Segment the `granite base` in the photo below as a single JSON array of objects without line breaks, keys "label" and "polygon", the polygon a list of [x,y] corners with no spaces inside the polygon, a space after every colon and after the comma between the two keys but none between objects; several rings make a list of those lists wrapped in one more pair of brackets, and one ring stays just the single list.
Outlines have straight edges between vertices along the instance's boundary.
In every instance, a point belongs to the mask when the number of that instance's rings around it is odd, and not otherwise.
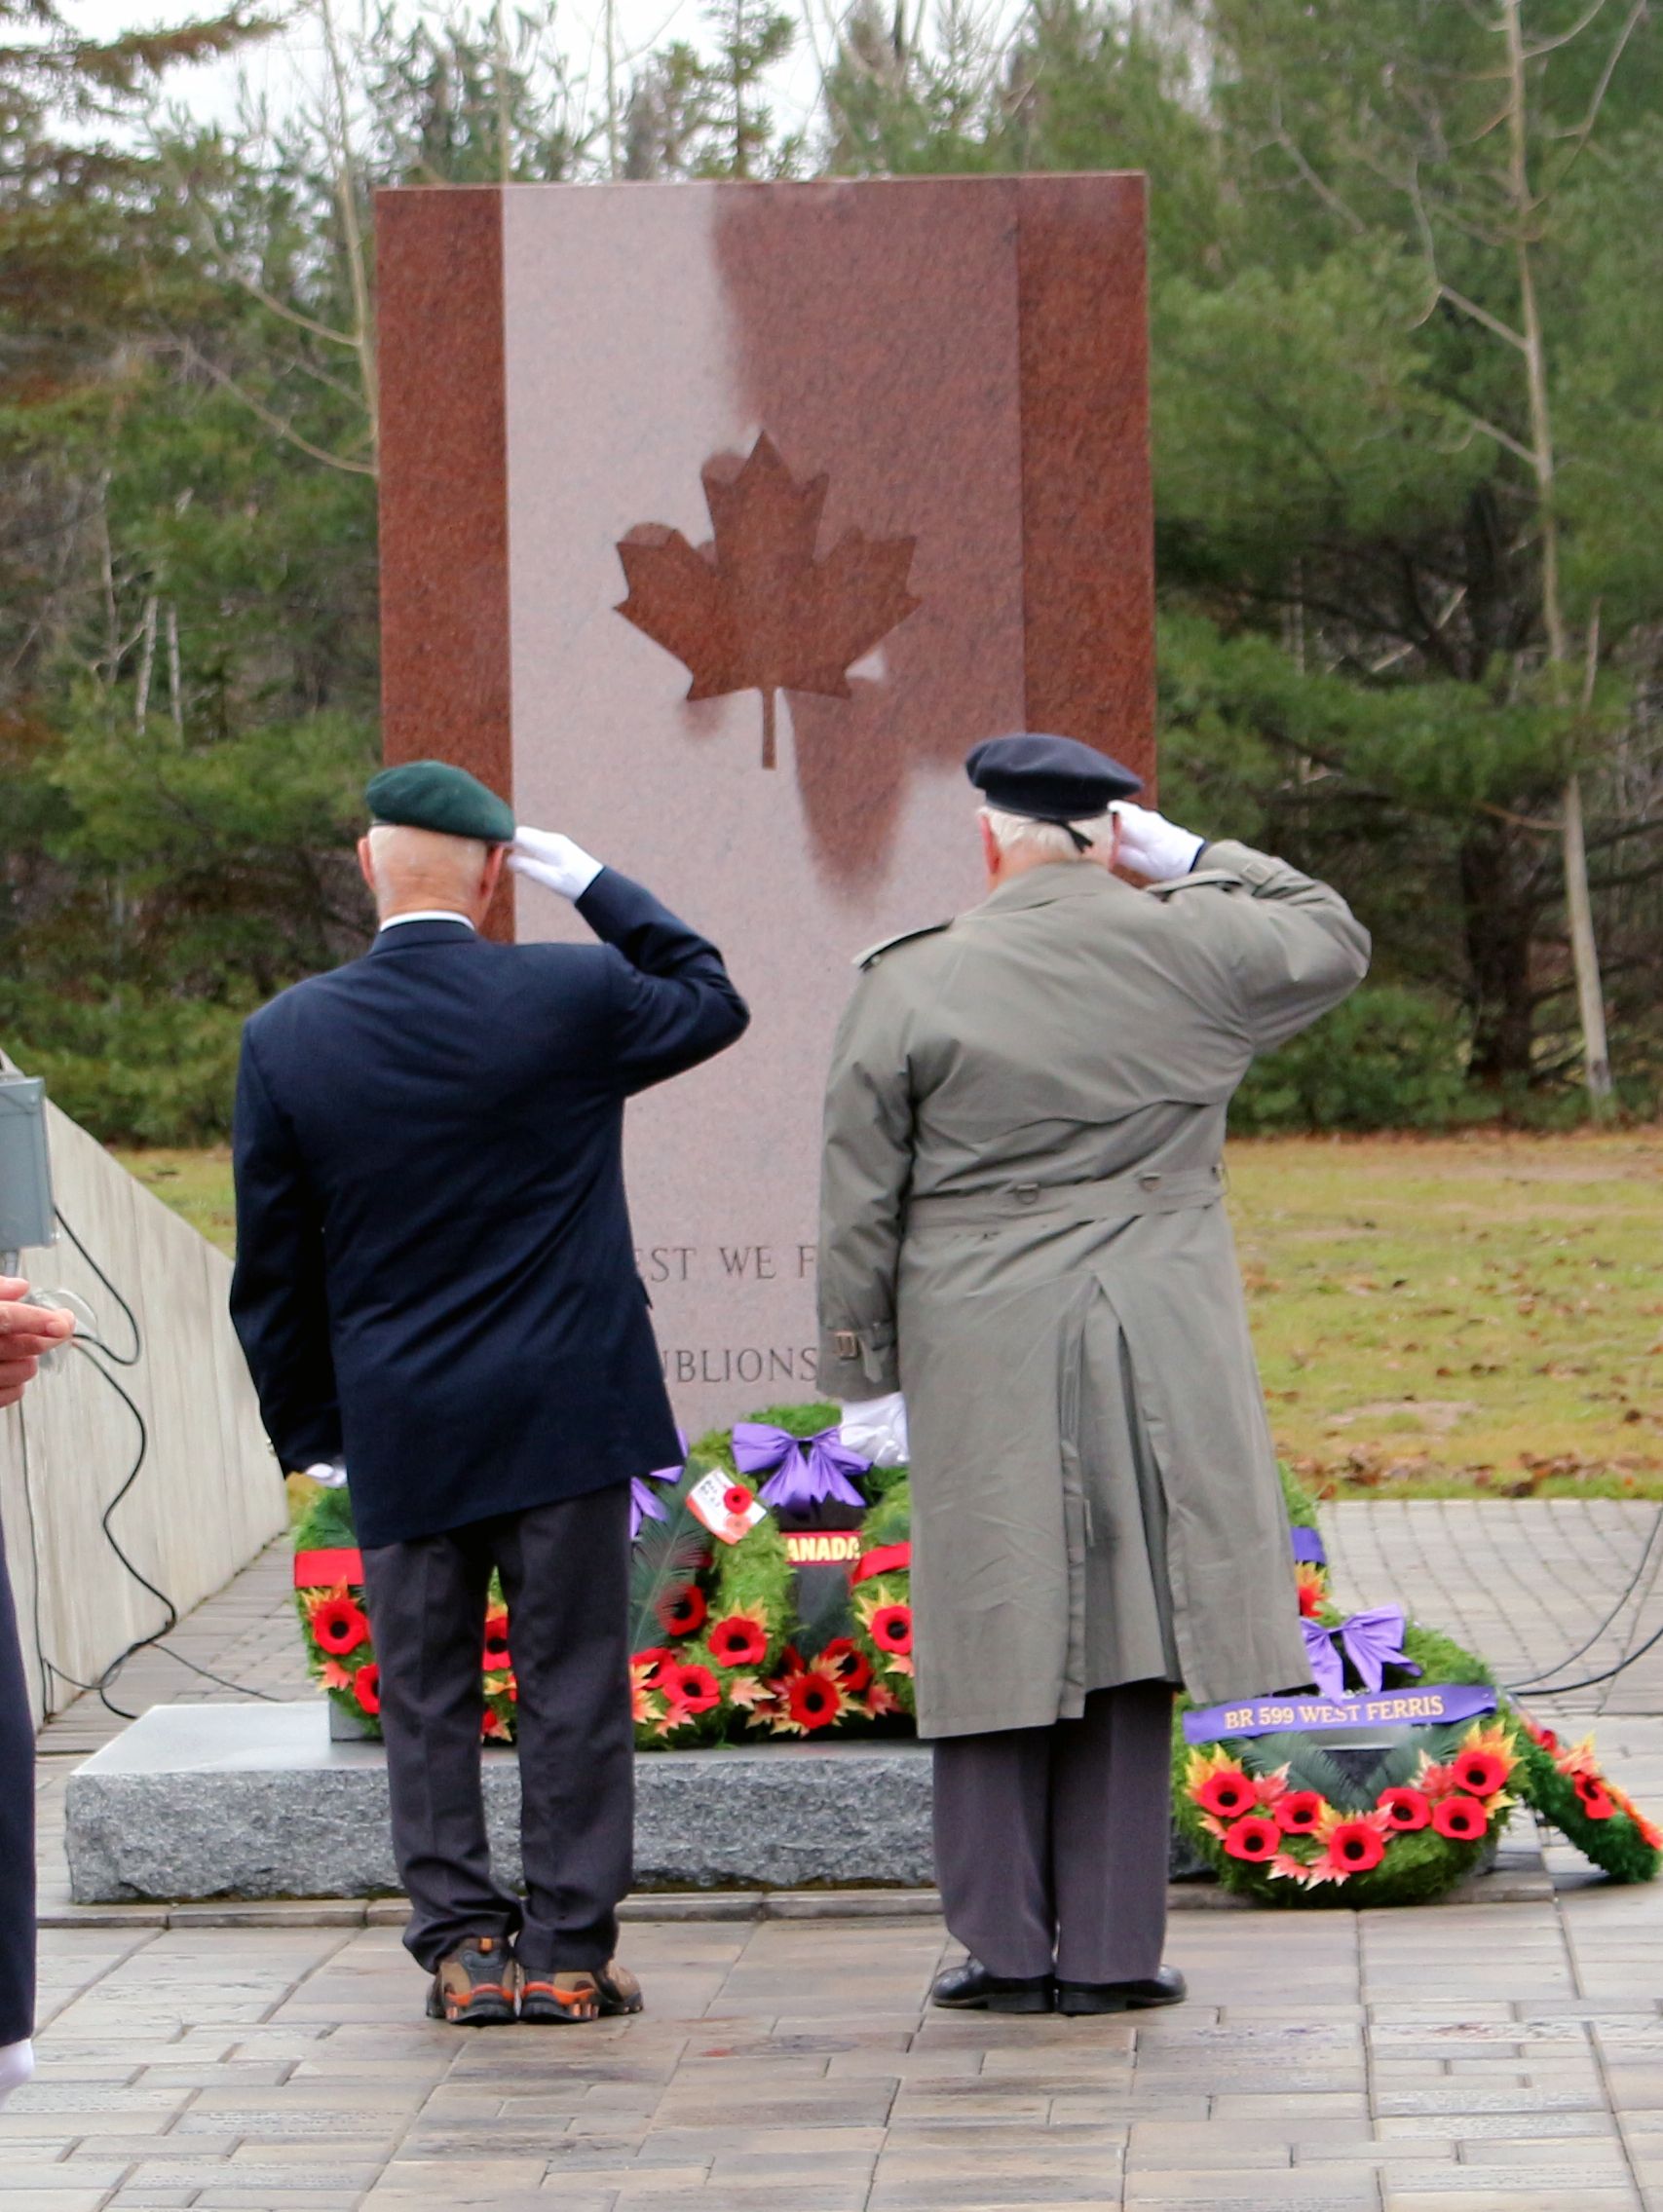
[{"label": "granite base", "polygon": [[[73,1897],[77,1903],[372,1896],[399,1887],[390,1846],[385,1753],[379,1743],[331,1741],[327,1708],[321,1701],[255,1706],[187,1705],[153,1707],[81,1766],[66,1784],[66,1838]],[[636,1890],[923,1888],[932,1883],[929,1757],[920,1743],[864,1743],[734,1747],[643,1754],[637,1761]],[[483,1752],[485,1803],[495,1860],[504,1880],[519,1881],[519,1775],[512,1750]]]}]

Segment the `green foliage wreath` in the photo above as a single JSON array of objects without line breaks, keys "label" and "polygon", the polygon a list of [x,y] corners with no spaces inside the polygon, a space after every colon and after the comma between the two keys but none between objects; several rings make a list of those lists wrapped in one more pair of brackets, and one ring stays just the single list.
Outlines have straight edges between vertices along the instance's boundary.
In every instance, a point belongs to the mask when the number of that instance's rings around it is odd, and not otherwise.
[{"label": "green foliage wreath", "polygon": [[[732,1546],[708,1536],[687,1504],[690,1489],[714,1469],[739,1484],[729,1430],[701,1438],[680,1481],[661,1497],[665,1520],[644,1522],[637,1540],[631,1640],[637,1742],[645,1749],[756,1738],[897,1730],[909,1724],[914,1710],[908,1569],[903,1565],[865,1579],[844,1597],[831,1586],[831,1608],[805,1618],[794,1601],[793,1573],[784,1536],[772,1515]],[[871,1470],[862,1482],[871,1503],[858,1536],[863,1553],[908,1542],[911,1507],[904,1470]],[[750,1417],[806,1440],[836,1421],[839,1409],[826,1404],[766,1408]]]},{"label": "green foliage wreath", "polygon": [[[1182,1732],[1189,1700],[1180,1700],[1174,1725],[1174,1810],[1179,1831],[1228,1890],[1282,1907],[1372,1906],[1431,1901],[1481,1865],[1508,1822],[1522,1765],[1522,1733],[1509,1714],[1487,1723],[1407,1728],[1359,1773],[1316,1734],[1289,1732],[1191,1747]],[[1402,1647],[1427,1682],[1488,1684],[1491,1678],[1480,1660],[1438,1632],[1409,1624]],[[1479,1791],[1461,1785],[1460,1769],[1468,1761],[1473,1779],[1492,1785]],[[1441,1822],[1468,1831],[1448,1834]]]},{"label": "green foliage wreath", "polygon": [[1542,1729],[1519,1714],[1524,1755],[1523,1791],[1536,1811],[1615,1882],[1628,1884],[1653,1881],[1663,1865],[1663,1832],[1639,1811],[1625,1791],[1597,1766],[1591,1738],[1571,1746],[1564,1746],[1554,1732]]}]

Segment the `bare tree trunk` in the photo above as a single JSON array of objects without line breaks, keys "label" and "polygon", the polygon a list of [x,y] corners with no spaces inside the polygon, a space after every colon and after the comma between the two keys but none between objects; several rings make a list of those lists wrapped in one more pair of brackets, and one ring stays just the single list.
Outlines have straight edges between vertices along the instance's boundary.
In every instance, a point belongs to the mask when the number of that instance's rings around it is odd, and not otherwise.
[{"label": "bare tree trunk", "polygon": [[[1536,208],[1529,178],[1526,67],[1520,0],[1503,0],[1508,84],[1509,191],[1514,212],[1522,336],[1531,439],[1531,462],[1537,484],[1540,526],[1543,617],[1548,646],[1550,681],[1563,702],[1569,653],[1560,585],[1558,526],[1555,508],[1555,458],[1544,345],[1531,258],[1531,224]],[[1566,783],[1562,803],[1562,844],[1568,921],[1583,1042],[1585,1081],[1593,1111],[1603,1113],[1611,1095],[1611,1082],[1603,992],[1591,907],[1579,778],[1573,767]]]},{"label": "bare tree trunk", "polygon": [[499,140],[498,159],[499,180],[506,185],[512,178],[510,56],[504,17],[502,0],[497,0],[493,19],[494,43],[494,84]]},{"label": "bare tree trunk", "polygon": [[142,736],[146,727],[156,643],[158,603],[154,594],[146,598],[143,618],[141,650],[135,684],[134,704],[135,731]]},{"label": "bare tree trunk", "polygon": [[618,86],[618,63],[616,0],[603,0],[603,42],[605,115],[605,131],[609,179],[616,180],[621,176],[621,121]]},{"label": "bare tree trunk", "polygon": [[177,611],[176,605],[170,602],[168,610],[167,635],[170,711],[176,734],[183,736],[182,672]]},{"label": "bare tree trunk", "polygon": [[329,131],[335,173],[335,187],[354,311],[353,348],[359,362],[372,456],[379,465],[379,402],[372,295],[359,203],[359,180],[353,147],[352,122],[346,65],[334,20],[332,0],[318,0],[334,99],[334,119]]}]

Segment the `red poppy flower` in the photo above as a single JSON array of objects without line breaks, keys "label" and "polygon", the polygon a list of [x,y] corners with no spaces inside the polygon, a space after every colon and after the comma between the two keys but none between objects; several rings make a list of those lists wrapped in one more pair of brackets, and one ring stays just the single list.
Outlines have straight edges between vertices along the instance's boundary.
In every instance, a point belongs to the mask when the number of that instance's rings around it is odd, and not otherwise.
[{"label": "red poppy flower", "polygon": [[361,1709],[369,1715],[377,1715],[381,1712],[380,1670],[377,1663],[371,1662],[359,1668],[354,1678],[354,1692]]},{"label": "red poppy flower", "polygon": [[1603,1821],[1612,1818],[1616,1809],[1612,1799],[1604,1788],[1598,1786],[1589,1790],[1579,1790],[1580,1807],[1585,1816],[1592,1820]]},{"label": "red poppy flower", "polygon": [[669,1656],[667,1647],[648,1647],[631,1655],[631,1668],[643,1669],[640,1677],[645,1683],[655,1680],[663,1663]]},{"label": "red poppy flower", "polygon": [[688,1583],[665,1594],[659,1603],[658,1612],[661,1624],[668,1634],[678,1638],[695,1633],[701,1628],[707,1616],[707,1602],[703,1593],[695,1583]]},{"label": "red poppy flower", "polygon": [[709,1631],[708,1642],[712,1656],[720,1667],[729,1668],[760,1664],[766,1654],[768,1637],[763,1624],[753,1616],[735,1613],[719,1623]]},{"label": "red poppy flower", "polygon": [[746,1485],[736,1482],[728,1487],[724,1494],[724,1509],[729,1515],[739,1516],[747,1515],[754,1502],[754,1492]]},{"label": "red poppy flower", "polygon": [[846,1692],[851,1695],[862,1694],[872,1684],[874,1671],[870,1662],[847,1636],[833,1639],[824,1646],[820,1654],[820,1665],[835,1673]]},{"label": "red poppy flower", "polygon": [[1398,1832],[1412,1832],[1426,1828],[1432,1818],[1431,1806],[1423,1792],[1409,1785],[1384,1789],[1377,1800],[1378,1808],[1384,1813],[1389,1826]]},{"label": "red poppy flower", "polygon": [[1462,1752],[1453,1763],[1455,1779],[1458,1788],[1473,1797],[1481,1799],[1491,1796],[1502,1788],[1507,1779],[1507,1771],[1503,1762],[1492,1752],[1479,1750]]},{"label": "red poppy flower", "polygon": [[488,1674],[505,1671],[512,1665],[508,1633],[509,1622],[506,1610],[499,1610],[487,1615],[483,1651],[483,1668]]},{"label": "red poppy flower", "polygon": [[1379,1865],[1385,1854],[1385,1842],[1376,1827],[1367,1820],[1355,1819],[1339,1822],[1328,1838],[1328,1855],[1333,1862],[1348,1874],[1367,1871]]},{"label": "red poppy flower", "polygon": [[1441,1800],[1431,1808],[1431,1823],[1438,1833],[1452,1840],[1472,1841],[1481,1839],[1487,1833],[1488,1821],[1483,1806],[1470,1796],[1454,1795]]},{"label": "red poppy flower", "polygon": [[1296,1568],[1296,1575],[1299,1610],[1303,1617],[1315,1618],[1326,1601],[1325,1578],[1322,1570],[1313,1563],[1302,1562]]},{"label": "red poppy flower", "polygon": [[1195,1801],[1206,1811],[1222,1818],[1228,1820],[1247,1814],[1256,1802],[1253,1784],[1240,1769],[1226,1767],[1210,1775],[1195,1794]]},{"label": "red poppy flower", "polygon": [[1225,1834],[1222,1847],[1228,1856],[1247,1862],[1261,1862],[1272,1859],[1280,1849],[1283,1832],[1276,1819],[1264,1815],[1248,1815],[1233,1821]]},{"label": "red poppy flower", "polygon": [[791,1677],[787,1688],[787,1703],[790,1718],[810,1732],[827,1726],[838,1718],[843,1703],[842,1694],[834,1677],[816,1668],[809,1668]]},{"label": "red poppy flower", "polygon": [[722,1694],[717,1677],[707,1667],[669,1660],[661,1668],[655,1686],[662,1690],[673,1706],[690,1714],[708,1711],[720,1705]]},{"label": "red poppy flower", "polygon": [[881,1650],[895,1655],[911,1654],[913,1646],[913,1618],[910,1604],[894,1603],[876,1609],[871,1620],[868,1631]]},{"label": "red poppy flower", "polygon": [[311,1623],[314,1635],[321,1648],[332,1657],[342,1657],[357,1649],[369,1638],[369,1624],[361,1607],[350,1597],[339,1595],[324,1598],[312,1610]]},{"label": "red poppy flower", "polygon": [[1319,1792],[1308,1790],[1290,1791],[1276,1802],[1275,1818],[1284,1834],[1308,1834],[1314,1832],[1324,1811],[1325,1801]]}]

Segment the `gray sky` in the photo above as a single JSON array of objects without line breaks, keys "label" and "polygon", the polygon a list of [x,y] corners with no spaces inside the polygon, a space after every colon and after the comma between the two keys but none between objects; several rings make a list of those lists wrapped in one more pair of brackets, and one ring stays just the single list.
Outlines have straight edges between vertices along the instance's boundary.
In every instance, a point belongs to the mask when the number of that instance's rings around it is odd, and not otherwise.
[{"label": "gray sky", "polygon": [[[168,98],[206,121],[236,124],[241,82],[277,116],[316,95],[322,83],[322,51],[316,14],[302,4],[289,27],[231,59],[174,71],[167,79]],[[614,36],[620,81],[626,83],[632,61],[673,38],[703,45],[703,0],[614,0]],[[793,55],[776,71],[768,95],[777,124],[786,131],[802,128],[813,109],[817,81],[815,49],[828,50],[831,0],[796,0],[805,21]],[[563,0],[556,15],[556,37],[573,78],[591,87],[597,110],[605,76],[604,0]],[[211,11],[216,0],[204,0],[198,9],[164,0],[65,0],[64,12],[76,28],[91,37],[109,37],[124,29],[181,21]],[[407,20],[445,13],[413,0],[394,0],[395,13]],[[357,22],[359,0],[336,0],[337,18],[344,30]],[[1007,0],[988,0],[1001,14],[1007,12]]]}]

